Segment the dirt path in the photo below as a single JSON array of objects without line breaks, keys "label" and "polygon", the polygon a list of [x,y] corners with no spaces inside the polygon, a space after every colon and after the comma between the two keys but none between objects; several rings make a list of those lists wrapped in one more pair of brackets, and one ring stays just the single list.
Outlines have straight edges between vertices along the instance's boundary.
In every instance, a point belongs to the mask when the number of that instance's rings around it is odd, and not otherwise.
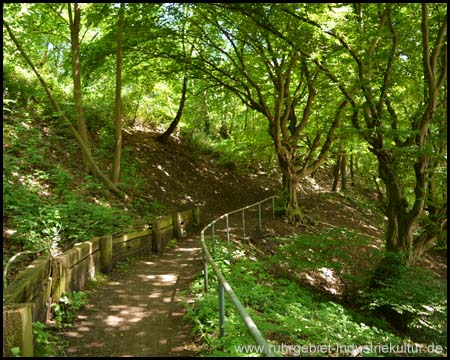
[{"label": "dirt path", "polygon": [[[201,269],[201,252],[199,236],[183,239],[175,249],[167,250],[163,256],[151,255],[136,259],[127,267],[119,271],[115,270],[109,275],[106,283],[93,290],[88,290],[88,304],[84,311],[80,312],[73,328],[64,334],[67,341],[66,354],[71,357],[136,356],[142,357],[153,356],[196,356],[195,347],[189,335],[189,325],[181,321],[186,309],[179,301],[183,298],[179,291],[187,290],[195,273]],[[184,297],[186,301],[190,302],[189,298]]]}]

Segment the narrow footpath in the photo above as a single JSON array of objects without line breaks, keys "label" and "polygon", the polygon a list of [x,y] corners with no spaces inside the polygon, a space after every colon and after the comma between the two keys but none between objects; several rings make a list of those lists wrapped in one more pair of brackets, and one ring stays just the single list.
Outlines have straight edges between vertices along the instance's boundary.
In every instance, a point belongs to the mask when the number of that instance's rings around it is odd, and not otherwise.
[{"label": "narrow footpath", "polygon": [[70,357],[115,357],[130,356],[134,357],[167,356],[173,357],[184,356],[196,356],[195,346],[189,334],[189,324],[181,320],[186,311],[180,300],[192,303],[190,298],[179,293],[188,289],[194,275],[202,269],[200,237],[196,233],[178,241],[177,248],[166,250],[162,256],[153,255],[132,259],[130,263],[115,269],[108,277],[105,283],[91,290],[85,290],[88,294],[88,305],[78,315],[73,328],[62,334],[67,342],[66,355]]}]

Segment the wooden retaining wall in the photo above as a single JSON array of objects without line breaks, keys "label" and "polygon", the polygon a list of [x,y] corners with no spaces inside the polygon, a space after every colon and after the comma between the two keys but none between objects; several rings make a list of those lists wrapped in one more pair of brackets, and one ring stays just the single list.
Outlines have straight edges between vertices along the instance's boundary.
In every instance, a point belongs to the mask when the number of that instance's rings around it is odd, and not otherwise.
[{"label": "wooden retaining wall", "polygon": [[115,236],[108,235],[94,238],[88,241],[76,244],[69,250],[55,257],[41,256],[33,262],[15,278],[13,282],[4,289],[3,298],[3,356],[11,356],[10,348],[20,347],[22,356],[33,356],[33,346],[32,323],[38,321],[46,323],[50,316],[51,304],[57,302],[65,291],[77,291],[83,289],[87,282],[95,277],[98,271],[109,273],[118,261],[137,255],[156,253],[161,254],[169,240],[180,239],[199,225],[199,208],[195,208],[157,219],[151,223],[149,229]]}]

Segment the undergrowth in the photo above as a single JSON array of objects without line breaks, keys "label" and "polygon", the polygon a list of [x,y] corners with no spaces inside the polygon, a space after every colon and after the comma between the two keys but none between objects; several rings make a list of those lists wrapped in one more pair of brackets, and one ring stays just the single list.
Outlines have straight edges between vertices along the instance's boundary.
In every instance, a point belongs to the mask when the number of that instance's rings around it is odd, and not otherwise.
[{"label": "undergrowth", "polygon": [[[409,338],[403,338],[389,330],[385,323],[376,318],[369,312],[364,313],[351,310],[318,294],[300,286],[291,280],[268,271],[270,264],[241,249],[229,251],[224,247],[216,248],[215,261],[264,336],[275,351],[283,355],[298,356],[392,356],[390,352],[383,352],[383,347],[387,344],[399,352],[408,353],[407,346],[416,346],[417,353],[406,355],[421,355],[432,350],[424,345],[414,345]],[[188,308],[187,316],[194,324],[193,332],[203,340],[203,354],[209,356],[253,356],[259,354],[256,348],[244,347],[255,343],[231,302],[226,298],[226,334],[223,338],[218,337],[219,329],[217,281],[214,271],[209,271],[209,289],[205,294],[203,290],[203,277],[199,273],[191,288],[196,297],[194,309]],[[442,355],[439,347],[436,355]],[[321,344],[327,348],[320,348]]]},{"label": "undergrowth", "polygon": [[[141,219],[150,218],[164,209],[164,205],[156,202],[135,200],[124,204],[113,198],[102,182],[94,176],[83,174],[80,163],[80,149],[73,137],[46,106],[32,102],[27,97],[19,107],[12,106],[19,100],[10,99],[4,112],[3,181],[3,210],[4,240],[6,251],[3,263],[16,253],[25,250],[64,250],[70,247],[73,243],[86,241],[93,237],[115,233],[124,229],[131,229],[140,225]],[[121,185],[124,189],[133,188],[138,193],[143,181],[135,174],[139,165],[127,149],[124,149]],[[104,167],[103,162],[110,163],[111,151],[109,138],[113,138],[113,132],[106,132],[97,144],[96,159]],[[20,268],[20,262],[26,261],[26,257],[21,257],[19,262],[13,263],[9,277]]]}]

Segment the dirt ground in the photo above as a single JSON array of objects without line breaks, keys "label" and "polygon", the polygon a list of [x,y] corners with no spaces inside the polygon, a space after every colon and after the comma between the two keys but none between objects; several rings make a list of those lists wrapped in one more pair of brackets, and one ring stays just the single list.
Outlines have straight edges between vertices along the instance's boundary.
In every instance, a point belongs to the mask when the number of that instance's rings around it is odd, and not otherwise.
[{"label": "dirt ground", "polygon": [[61,334],[67,343],[65,350],[67,356],[72,357],[139,357],[158,356],[183,357],[196,355],[197,349],[189,334],[190,325],[181,320],[186,311],[181,300],[189,304],[193,300],[179,292],[187,289],[195,273],[201,269],[201,255],[198,237],[189,237],[180,242],[176,248],[169,250],[162,256],[152,255],[133,259],[114,270],[102,285],[86,291],[88,295],[88,305],[78,314],[73,328]]}]

